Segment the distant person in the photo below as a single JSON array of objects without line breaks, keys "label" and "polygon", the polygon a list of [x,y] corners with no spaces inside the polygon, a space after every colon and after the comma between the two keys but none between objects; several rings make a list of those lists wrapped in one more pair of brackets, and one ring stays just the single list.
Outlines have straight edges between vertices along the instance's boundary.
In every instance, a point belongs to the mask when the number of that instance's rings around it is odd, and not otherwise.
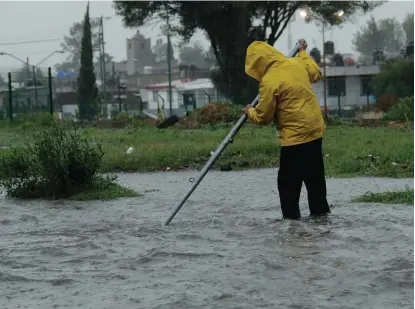
[{"label": "distant person", "polygon": [[243,111],[253,123],[264,125],[274,121],[278,130],[281,148],[280,153],[280,167],[278,173],[278,187],[283,218],[297,220],[301,218],[299,203],[301,189],[303,181],[307,187],[310,216],[321,216],[331,213],[327,200],[326,184],[322,148],[322,139],[325,129],[325,124],[319,104],[312,88],[312,83],[318,82],[322,76],[319,66],[315,62],[306,52],[307,44],[301,39],[298,57],[286,58],[281,52],[264,42],[258,41],[253,42],[247,49],[245,68],[246,73],[259,82],[259,104],[254,109],[251,104],[246,105]]}]

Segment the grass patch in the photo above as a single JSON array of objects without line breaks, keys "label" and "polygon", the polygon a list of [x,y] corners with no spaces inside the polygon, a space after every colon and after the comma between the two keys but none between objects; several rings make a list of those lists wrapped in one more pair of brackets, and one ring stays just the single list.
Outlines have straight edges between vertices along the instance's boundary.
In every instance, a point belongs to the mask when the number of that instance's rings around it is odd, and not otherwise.
[{"label": "grass patch", "polygon": [[76,130],[68,130],[58,125],[52,125],[44,129],[29,135],[23,147],[13,147],[0,156],[0,186],[6,193],[7,197],[26,199],[72,199],[81,200],[102,199],[106,200],[115,198],[137,196],[135,192],[116,183],[117,177],[113,175],[104,177],[100,173],[102,166],[102,159],[104,155],[101,144],[92,142]]},{"label": "grass patch", "polygon": [[353,200],[354,202],[365,203],[371,203],[394,204],[399,204],[414,205],[414,190],[408,188],[401,191],[391,191],[380,193],[373,193],[369,192],[364,195],[357,198]]},{"label": "grass patch", "polygon": [[122,186],[116,183],[111,183],[104,187],[104,186],[100,185],[94,186],[81,192],[76,193],[69,198],[71,200],[81,201],[100,200],[105,201],[118,199],[119,198],[136,197],[141,196],[137,192],[131,189]]},{"label": "grass patch", "polygon": [[[210,157],[210,152],[215,150],[229,132],[231,125],[223,125],[194,130],[186,130],[175,128],[160,130],[153,128],[108,129],[88,128],[78,129],[79,134],[91,143],[101,145],[103,154],[100,172],[140,172],[163,171],[168,168],[172,170],[191,169],[200,169]],[[371,176],[384,177],[413,177],[414,156],[413,147],[414,136],[412,132],[394,128],[382,127],[373,128],[342,125],[328,127],[323,143],[323,149],[325,157],[326,176],[339,177]],[[260,168],[277,167],[279,163],[279,148],[278,139],[275,128],[271,126],[264,127],[247,124],[240,131],[233,141],[215,163],[212,169],[220,169],[224,167],[229,167],[234,170],[250,168]],[[20,130],[0,129],[0,146],[13,144],[18,147],[25,144],[22,138],[26,133]],[[125,153],[130,146],[135,150],[130,154]],[[0,150],[0,157],[9,151]]]}]

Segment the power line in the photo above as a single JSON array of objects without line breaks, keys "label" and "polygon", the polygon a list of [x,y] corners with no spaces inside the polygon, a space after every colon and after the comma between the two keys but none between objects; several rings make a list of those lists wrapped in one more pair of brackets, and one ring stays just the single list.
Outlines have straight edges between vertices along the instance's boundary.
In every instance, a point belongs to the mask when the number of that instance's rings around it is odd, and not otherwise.
[{"label": "power line", "polygon": [[62,39],[46,39],[44,40],[38,40],[26,41],[12,42],[4,43],[0,43],[0,46],[7,46],[16,45],[27,44],[38,43],[47,42],[58,41],[62,41]]}]

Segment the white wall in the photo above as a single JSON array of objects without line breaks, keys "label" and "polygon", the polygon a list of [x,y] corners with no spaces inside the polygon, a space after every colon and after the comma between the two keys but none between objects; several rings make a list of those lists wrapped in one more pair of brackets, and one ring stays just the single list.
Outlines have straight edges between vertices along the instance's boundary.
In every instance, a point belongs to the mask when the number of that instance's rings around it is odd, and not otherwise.
[{"label": "white wall", "polygon": [[[360,76],[346,76],[346,92],[345,96],[340,96],[340,103],[341,107],[348,106],[353,106],[358,105],[362,106],[367,105],[367,98],[365,95],[363,96],[360,95],[361,91]],[[317,96],[320,106],[324,107],[324,86],[322,81],[312,85]],[[337,109],[338,103],[338,96],[327,96],[327,103],[328,109]]]},{"label": "white wall", "polygon": [[[160,97],[160,96],[164,99],[164,106],[165,110],[170,108],[169,107],[169,99],[168,90],[163,89],[160,89],[156,90],[147,90],[148,92],[148,109],[151,110],[157,110],[158,103],[160,107],[161,108],[163,101]],[[172,108],[174,109],[178,109],[179,107],[179,101],[182,101],[181,95],[178,94],[176,90],[172,89]]]}]

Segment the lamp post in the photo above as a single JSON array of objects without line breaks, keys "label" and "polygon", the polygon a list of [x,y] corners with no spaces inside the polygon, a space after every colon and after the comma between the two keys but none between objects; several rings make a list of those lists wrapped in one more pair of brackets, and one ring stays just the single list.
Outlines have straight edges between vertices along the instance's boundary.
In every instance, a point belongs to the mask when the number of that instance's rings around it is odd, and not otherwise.
[{"label": "lamp post", "polygon": [[[304,20],[307,23],[311,21],[313,19],[315,19],[321,22],[322,28],[323,51],[323,71],[324,103],[324,114],[326,117],[327,113],[327,86],[326,65],[326,50],[324,44],[325,46],[325,27],[326,21],[322,18],[320,18],[316,16],[312,16],[311,12],[307,9],[304,9],[300,11],[300,15]],[[332,17],[336,18],[340,18],[344,15],[344,11],[340,10],[332,14]]]},{"label": "lamp post", "polygon": [[36,104],[38,103],[38,99],[36,75],[36,68],[42,63],[48,59],[53,55],[57,53],[64,53],[64,51],[58,50],[56,51],[54,51],[44,58],[39,62],[35,65],[29,65],[29,62],[27,57],[27,61],[25,61],[17,57],[10,53],[2,52],[0,52],[0,56],[4,55],[13,58],[18,61],[19,61],[25,65],[26,67],[31,66],[32,68],[33,79],[35,95],[35,100]]}]

